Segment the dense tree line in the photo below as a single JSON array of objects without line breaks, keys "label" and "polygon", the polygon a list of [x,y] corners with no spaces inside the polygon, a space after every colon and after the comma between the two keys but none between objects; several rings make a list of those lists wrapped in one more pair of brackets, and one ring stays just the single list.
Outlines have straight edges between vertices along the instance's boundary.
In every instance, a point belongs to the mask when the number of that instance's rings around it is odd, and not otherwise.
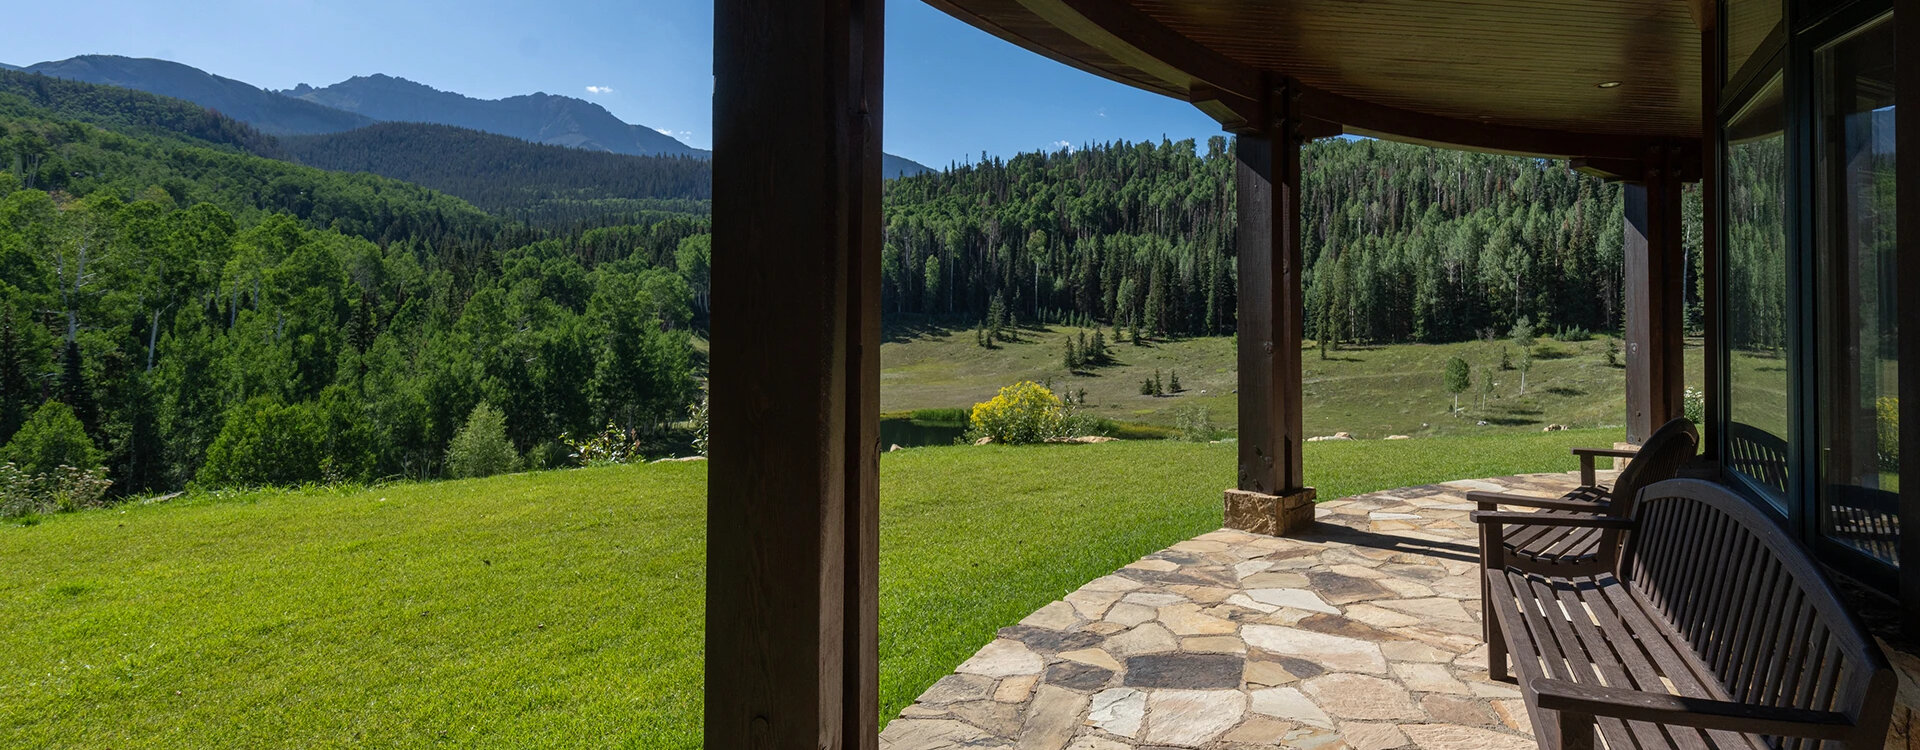
[{"label": "dense tree line", "polygon": [[711,197],[711,167],[704,158],[635,156],[532,143],[518,139],[450,126],[398,122],[378,124],[340,133],[285,138],[281,141],[288,154],[303,163],[329,170],[380,174],[459,196],[488,211],[513,218],[534,219],[546,223],[625,210],[668,207],[699,211]]},{"label": "dense tree line", "polygon": [[[888,311],[984,320],[996,299],[1019,320],[1092,320],[1141,328],[1154,335],[1230,334],[1235,325],[1235,204],[1230,140],[1214,137],[1199,151],[1192,142],[1124,143],[995,159],[889,183],[885,209],[885,303]],[[1617,329],[1622,316],[1622,205],[1620,188],[1551,161],[1443,150],[1375,140],[1328,140],[1305,146],[1303,228],[1308,336],[1348,341],[1453,341],[1507,328],[1524,316],[1548,332],[1558,328]],[[1698,237],[1697,202],[1690,198],[1690,237]],[[1688,284],[1689,297],[1697,311],[1698,284]]]},{"label": "dense tree line", "polygon": [[334,173],[240,153],[237,149],[146,135],[123,121],[113,131],[57,116],[18,97],[0,94],[0,444],[48,402],[67,405],[101,453],[118,493],[171,489],[195,480],[214,485],[440,475],[453,434],[483,402],[500,411],[513,444],[537,466],[566,460],[561,434],[584,435],[611,423],[627,435],[662,436],[696,399],[699,362],[690,333],[704,304],[708,252],[704,216],[658,216],[647,225],[545,229],[503,221],[444,194],[385,178]]}]

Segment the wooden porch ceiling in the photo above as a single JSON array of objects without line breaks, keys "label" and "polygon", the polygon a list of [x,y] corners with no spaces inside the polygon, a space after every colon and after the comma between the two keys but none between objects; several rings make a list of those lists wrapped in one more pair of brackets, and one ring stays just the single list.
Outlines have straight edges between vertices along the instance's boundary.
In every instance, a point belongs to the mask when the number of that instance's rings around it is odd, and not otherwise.
[{"label": "wooden porch ceiling", "polygon": [[1316,135],[1343,132],[1492,151],[1561,157],[1640,158],[1652,146],[1701,138],[1701,31],[1712,24],[1710,0],[1095,0],[927,0],[931,5],[1024,48],[1122,83],[1196,103],[1232,130],[1242,129],[1241,119],[1258,119],[1273,88],[1287,78],[1297,82],[1298,107]]}]

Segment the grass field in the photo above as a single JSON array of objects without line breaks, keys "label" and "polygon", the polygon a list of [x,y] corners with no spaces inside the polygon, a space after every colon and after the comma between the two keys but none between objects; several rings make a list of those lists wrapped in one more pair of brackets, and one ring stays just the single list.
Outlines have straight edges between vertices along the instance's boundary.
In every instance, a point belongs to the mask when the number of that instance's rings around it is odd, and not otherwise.
[{"label": "grass field", "polygon": [[[1537,431],[1551,424],[1585,428],[1624,425],[1624,367],[1606,365],[1604,341],[1564,342],[1541,338],[1524,396],[1519,392],[1520,372],[1497,370],[1503,344],[1517,361],[1518,349],[1504,342],[1392,345],[1336,350],[1323,360],[1313,347],[1302,351],[1306,432],[1313,436],[1345,431],[1362,440],[1397,434],[1421,436]],[[972,329],[949,331],[930,329],[892,336],[882,348],[882,409],[889,412],[926,408],[967,407],[992,397],[998,388],[1021,379],[1051,380],[1057,391],[1085,392],[1092,411],[1102,418],[1172,426],[1178,409],[1204,406],[1215,426],[1230,430],[1237,422],[1235,339],[1227,336],[1112,346],[1119,363],[1082,374],[1068,374],[1062,363],[1066,339],[1082,329],[1052,327],[1025,332],[1020,340],[989,351],[976,345]],[[1462,412],[1455,414],[1441,374],[1446,361],[1455,355],[1495,373],[1494,397],[1479,405],[1474,390],[1461,395]],[[1156,373],[1178,373],[1185,391],[1174,396],[1142,396],[1139,385]],[[1694,339],[1685,350],[1687,381],[1697,388],[1702,379],[1700,342]]]},{"label": "grass field", "polygon": [[[375,488],[202,496],[0,525],[0,738],[9,746],[60,748],[156,747],[698,747],[701,704],[705,465],[668,463]],[[1233,445],[1123,441],[1104,445],[914,449],[885,455],[882,468],[882,716],[888,718],[1008,624],[1092,578],[1219,523],[1219,491],[1232,480]],[[1574,468],[1568,446],[1612,443],[1617,430],[1311,445],[1305,457],[1310,481],[1324,497],[1457,478]]]}]

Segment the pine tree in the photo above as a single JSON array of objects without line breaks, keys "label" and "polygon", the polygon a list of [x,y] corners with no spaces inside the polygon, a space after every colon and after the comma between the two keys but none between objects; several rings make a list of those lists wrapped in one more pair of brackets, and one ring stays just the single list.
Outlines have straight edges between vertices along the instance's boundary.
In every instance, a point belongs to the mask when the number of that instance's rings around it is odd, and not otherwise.
[{"label": "pine tree", "polygon": [[1110,357],[1106,345],[1104,334],[1097,327],[1093,334],[1091,342],[1091,352],[1089,356],[1092,363],[1098,365],[1108,364]]},{"label": "pine tree", "polygon": [[1171,371],[1169,381],[1170,393],[1179,393],[1183,391],[1182,386],[1178,377],[1177,371]]},{"label": "pine tree", "polygon": [[1148,378],[1143,380],[1140,390],[1140,394],[1144,396],[1154,395],[1153,379]]},{"label": "pine tree", "polygon": [[71,406],[74,413],[91,436],[98,430],[98,414],[95,402],[85,380],[81,352],[76,341],[69,340],[66,345],[63,357],[63,368],[61,382],[61,400]]},{"label": "pine tree", "polygon": [[1082,363],[1082,359],[1073,339],[1070,336],[1065,343],[1065,351],[1063,362],[1066,368],[1070,373],[1079,370]]},{"label": "pine tree", "polygon": [[25,350],[18,331],[14,326],[10,310],[0,315],[0,443],[3,443],[13,435],[27,419],[37,399],[29,376]]},{"label": "pine tree", "polygon": [[1153,396],[1161,396],[1165,394],[1162,378],[1160,370],[1156,369],[1155,375],[1153,379]]}]

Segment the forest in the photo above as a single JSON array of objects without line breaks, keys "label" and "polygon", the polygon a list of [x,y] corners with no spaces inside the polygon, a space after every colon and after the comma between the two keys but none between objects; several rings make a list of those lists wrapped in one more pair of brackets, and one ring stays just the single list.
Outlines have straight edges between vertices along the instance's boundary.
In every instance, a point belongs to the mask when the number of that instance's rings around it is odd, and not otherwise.
[{"label": "forest", "polygon": [[271,143],[236,122],[189,117],[233,138],[205,141],[171,129],[181,114],[166,100],[130,93],[96,97],[89,123],[56,114],[20,94],[0,93],[0,341],[0,439],[12,446],[29,421],[58,427],[44,403],[72,412],[91,446],[72,455],[94,456],[120,496],[184,487],[440,477],[451,436],[483,402],[503,413],[513,446],[535,467],[570,462],[563,434],[582,439],[606,428],[657,455],[685,441],[675,429],[697,398],[702,360],[692,341],[696,310],[704,308],[705,217],[674,214],[644,225],[546,228],[496,218],[460,199],[392,179],[326,171],[253,155],[248,144]]},{"label": "forest", "polygon": [[[444,477],[455,433],[482,412],[501,423],[516,460],[535,467],[577,464],[614,441],[625,458],[691,450],[705,364],[700,341],[709,309],[710,178],[704,162],[573,151],[440,126],[382,125],[322,139],[276,139],[192,104],[138,92],[0,71],[0,445],[0,461],[29,462],[29,448],[95,465],[121,497],[187,487]],[[884,308],[891,319],[968,328],[994,315],[1014,324],[1056,320],[1124,327],[1147,337],[1226,335],[1235,330],[1235,212],[1230,139],[1112,144],[999,158],[888,182],[884,196]],[[1523,317],[1537,330],[1616,331],[1621,322],[1621,189],[1551,161],[1438,150],[1383,141],[1334,139],[1305,147],[1306,335],[1336,343],[1451,342],[1508,330]],[[1689,197],[1689,237],[1698,237],[1697,199]],[[1689,279],[1689,314],[1698,317],[1698,279]]]},{"label": "forest", "polygon": [[[1191,141],[1111,144],[1001,159],[984,156],[974,165],[892,182],[886,195],[884,272],[887,311],[979,321],[998,303],[1019,320],[1100,321],[1157,336],[1220,335],[1235,330],[1235,215],[1231,141],[1216,136],[1199,149]],[[1303,153],[1303,231],[1307,337],[1366,343],[1458,341],[1508,330],[1522,317],[1541,330],[1614,331],[1622,326],[1622,205],[1620,188],[1552,161],[1444,150],[1383,141],[1333,139],[1309,143]],[[1698,252],[1692,248],[1687,292],[1690,323],[1699,321]],[[1688,246],[1695,248],[1700,230],[1697,192],[1686,198]]]}]

